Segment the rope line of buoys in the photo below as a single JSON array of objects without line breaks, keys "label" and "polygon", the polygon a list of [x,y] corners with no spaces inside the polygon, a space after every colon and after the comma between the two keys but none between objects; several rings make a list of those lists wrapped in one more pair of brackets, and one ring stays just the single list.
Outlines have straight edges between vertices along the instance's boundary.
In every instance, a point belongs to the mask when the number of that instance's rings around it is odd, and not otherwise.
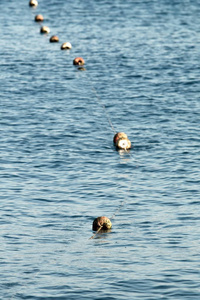
[{"label": "rope line of buoys", "polygon": [[92,89],[100,106],[102,106],[102,107],[104,111],[110,126],[114,134],[116,134],[116,131],[112,123],[107,111],[105,106],[100,99],[95,88],[92,86]]},{"label": "rope line of buoys", "polygon": [[[110,126],[114,134],[113,141],[115,147],[119,150],[123,150],[129,153],[130,152],[126,151],[131,149],[131,143],[127,135],[123,132],[117,132],[114,127],[109,116],[105,106],[100,99],[95,88],[92,85],[92,90],[93,90],[97,100],[100,106],[101,105],[102,106],[109,123]],[[100,232],[106,232],[110,230],[111,230],[112,226],[111,219],[113,219],[123,206],[127,200],[123,200],[110,219],[104,216],[98,217],[93,221],[92,229],[95,231],[94,235],[89,238],[92,239]],[[76,57],[73,61],[73,65],[77,66],[82,67],[85,63],[84,59],[81,57]],[[60,48],[62,50],[69,50],[73,47],[72,46],[70,42],[63,42]],[[43,25],[40,29],[40,33],[42,34],[46,34],[50,33],[50,28],[47,26]],[[43,15],[39,14],[35,16],[35,22],[39,23],[44,21],[44,19]],[[54,35],[50,37],[49,41],[52,43],[57,43],[60,41],[59,40],[58,36]],[[38,5],[38,1],[36,0],[30,0],[29,2],[29,6],[33,7],[37,7]],[[127,191],[130,191],[131,184],[129,186],[129,190]]]}]

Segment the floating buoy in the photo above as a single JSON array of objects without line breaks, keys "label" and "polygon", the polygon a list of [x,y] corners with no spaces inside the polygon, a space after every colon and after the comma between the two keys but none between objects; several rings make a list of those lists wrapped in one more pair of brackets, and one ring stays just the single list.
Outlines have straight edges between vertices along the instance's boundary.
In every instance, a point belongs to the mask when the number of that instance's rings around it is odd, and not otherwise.
[{"label": "floating buoy", "polygon": [[35,16],[35,21],[38,22],[43,22],[44,19],[42,15],[40,14]]},{"label": "floating buoy", "polygon": [[68,50],[72,48],[72,46],[70,42],[66,42],[61,45],[61,50]]},{"label": "floating buoy", "polygon": [[121,138],[129,139],[128,138],[128,136],[123,132],[118,132],[114,135],[113,142],[116,147],[117,141]]},{"label": "floating buoy", "polygon": [[52,43],[57,42],[59,42],[59,38],[56,36],[52,36],[49,41]]},{"label": "floating buoy", "polygon": [[29,2],[29,6],[37,6],[38,5],[38,1],[36,0],[30,0]]},{"label": "floating buoy", "polygon": [[106,217],[104,216],[103,216],[96,218],[93,222],[93,230],[96,231],[103,229],[101,230],[107,230],[111,229],[112,225],[111,221]]},{"label": "floating buoy", "polygon": [[121,137],[123,138],[119,138],[116,143],[116,147],[119,149],[128,150],[131,148],[131,143],[129,139],[127,138]]},{"label": "floating buoy", "polygon": [[77,65],[81,66],[85,64],[84,59],[80,57],[76,57],[73,61],[74,66],[75,65]]},{"label": "floating buoy", "polygon": [[49,27],[45,26],[42,26],[40,30],[41,33],[49,33],[50,31]]}]

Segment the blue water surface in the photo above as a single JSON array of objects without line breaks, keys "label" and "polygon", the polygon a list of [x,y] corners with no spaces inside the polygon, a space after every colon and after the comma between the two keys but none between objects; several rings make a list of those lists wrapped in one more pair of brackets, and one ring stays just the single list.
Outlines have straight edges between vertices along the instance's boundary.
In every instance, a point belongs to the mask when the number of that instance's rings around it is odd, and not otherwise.
[{"label": "blue water surface", "polygon": [[[111,300],[200,299],[200,218],[199,214],[200,196],[200,99],[200,8],[198,0],[98,0],[40,0],[36,8],[29,7],[29,1],[0,0],[1,35],[0,42],[0,154],[0,298],[12,300],[74,299]],[[126,132],[133,145],[130,153],[116,151],[112,141],[115,130]],[[111,232],[99,234],[89,239],[93,235],[92,224],[95,217],[103,216],[112,217],[113,228]],[[43,23],[52,29],[49,35],[40,35],[40,25],[34,21],[35,14],[42,14],[45,19]],[[78,56],[85,58],[85,69],[79,69],[73,66],[73,59]],[[67,41],[72,43],[71,51],[60,51],[60,45]],[[49,43],[50,35],[59,35],[60,43]]]}]

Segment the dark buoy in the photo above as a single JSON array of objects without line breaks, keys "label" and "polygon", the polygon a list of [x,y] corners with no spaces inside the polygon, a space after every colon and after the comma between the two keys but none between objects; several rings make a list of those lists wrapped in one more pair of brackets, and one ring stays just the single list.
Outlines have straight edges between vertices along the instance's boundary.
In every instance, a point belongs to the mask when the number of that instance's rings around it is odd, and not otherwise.
[{"label": "dark buoy", "polygon": [[129,139],[127,138],[121,137],[123,138],[119,138],[116,143],[116,146],[118,149],[127,150],[131,149],[131,143]]},{"label": "dark buoy", "polygon": [[50,31],[49,27],[45,26],[42,26],[40,30],[41,33],[49,33]]},{"label": "dark buoy", "polygon": [[128,139],[128,136],[123,132],[118,132],[114,135],[113,142],[116,147],[117,142],[120,138],[124,138]]},{"label": "dark buoy", "polygon": [[35,8],[38,4],[38,1],[36,0],[30,0],[29,2],[29,6],[33,6],[31,7],[35,6]]},{"label": "dark buoy", "polygon": [[35,16],[35,21],[38,22],[43,22],[44,19],[42,15],[40,14]]},{"label": "dark buoy", "polygon": [[52,43],[59,42],[59,38],[56,36],[52,36],[50,39],[51,44]]},{"label": "dark buoy", "polygon": [[72,46],[70,42],[66,42],[61,45],[61,50],[68,50],[72,48]]},{"label": "dark buoy", "polygon": [[96,218],[93,222],[93,229],[94,231],[103,230],[107,230],[111,229],[112,225],[111,221],[106,217],[104,216],[103,216]]},{"label": "dark buoy", "polygon": [[75,65],[77,65],[81,66],[85,64],[84,59],[80,57],[76,57],[73,61],[74,66]]}]

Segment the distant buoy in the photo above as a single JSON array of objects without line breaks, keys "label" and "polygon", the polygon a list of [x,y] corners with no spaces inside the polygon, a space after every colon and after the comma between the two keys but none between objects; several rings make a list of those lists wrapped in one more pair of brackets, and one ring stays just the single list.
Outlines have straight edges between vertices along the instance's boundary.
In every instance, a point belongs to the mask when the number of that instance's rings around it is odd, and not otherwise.
[{"label": "distant buoy", "polygon": [[61,45],[61,50],[68,50],[72,48],[72,46],[70,42],[66,42]]},{"label": "distant buoy", "polygon": [[35,21],[38,22],[43,22],[44,19],[42,15],[40,14],[35,16]]},{"label": "distant buoy", "polygon": [[38,5],[38,1],[36,0],[30,0],[29,2],[29,6],[37,6]]},{"label": "distant buoy", "polygon": [[113,142],[115,146],[117,142],[120,138],[124,138],[126,139],[129,137],[123,132],[118,132],[114,135]]},{"label": "distant buoy", "polygon": [[116,147],[119,149],[128,150],[131,148],[131,143],[129,139],[127,138],[122,137],[118,139],[116,143]]},{"label": "distant buoy", "polygon": [[59,42],[59,38],[56,36],[52,36],[50,39],[51,44],[52,43],[57,42]]},{"label": "distant buoy", "polygon": [[50,31],[49,27],[45,26],[42,26],[40,30],[41,33],[49,33]]},{"label": "distant buoy", "polygon": [[93,222],[93,230],[96,231],[103,229],[101,230],[107,230],[111,229],[112,225],[111,221],[106,217],[104,216],[103,216],[96,218]]},{"label": "distant buoy", "polygon": [[80,57],[76,57],[73,61],[74,66],[75,65],[77,65],[81,66],[85,64],[84,59]]}]

